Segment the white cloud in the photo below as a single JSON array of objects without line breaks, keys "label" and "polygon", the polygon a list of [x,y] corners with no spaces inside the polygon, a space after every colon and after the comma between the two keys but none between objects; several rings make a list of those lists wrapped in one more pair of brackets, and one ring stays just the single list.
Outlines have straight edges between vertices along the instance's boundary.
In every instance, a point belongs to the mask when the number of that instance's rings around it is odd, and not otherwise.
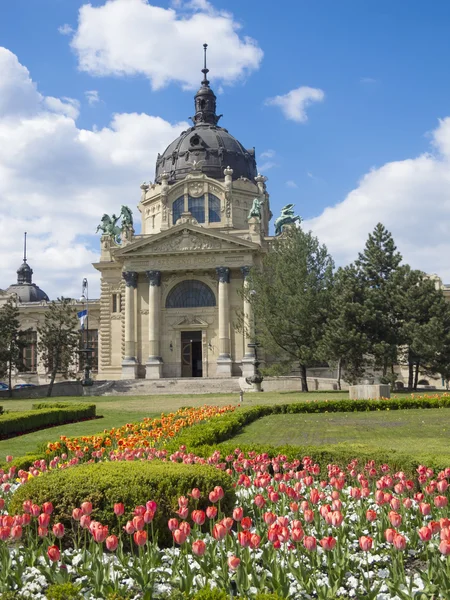
[{"label": "white cloud", "polygon": [[360,79],[360,83],[367,84],[373,84],[377,83],[377,80],[375,78],[367,77],[361,77]]},{"label": "white cloud", "polygon": [[117,212],[123,203],[132,207],[138,228],[140,219],[136,207],[140,197],[139,183],[152,177],[157,154],[183,130],[189,127],[187,123],[171,124],[159,117],[133,113],[114,115],[109,126],[99,130],[79,129],[75,120],[78,110],[75,101],[45,97],[39,93],[26,68],[19,63],[16,56],[5,48],[0,48],[0,198],[0,288],[5,288],[16,281],[16,269],[21,265],[23,232],[28,231],[29,262],[34,271],[34,281],[53,298],[59,295],[78,297],[81,278],[88,276],[93,297],[99,293],[99,275],[90,264],[98,259],[99,239],[94,233],[103,213]]},{"label": "white cloud", "polygon": [[269,149],[265,151],[264,151],[260,154],[260,158],[266,159],[268,158],[272,158],[274,157],[276,153],[274,150],[270,149]]},{"label": "white cloud", "polygon": [[273,161],[266,161],[258,165],[258,171],[263,174],[277,165],[278,164]]},{"label": "white cloud", "polygon": [[388,163],[379,168],[374,168],[361,179],[357,188],[350,192],[344,200],[333,207],[326,208],[321,215],[306,222],[305,227],[310,228],[329,249],[339,264],[345,264],[354,260],[363,248],[368,235],[378,222],[382,222],[392,233],[404,260],[412,266],[430,273],[437,273],[450,283],[450,266],[448,260],[450,253],[450,117],[443,119],[432,133],[432,152],[423,154],[417,157]]},{"label": "white cloud", "polygon": [[173,81],[180,83],[185,88],[192,88],[199,85],[203,55],[202,43],[209,42],[208,63],[213,79],[230,84],[259,67],[263,54],[256,41],[247,36],[239,36],[240,25],[230,13],[215,11],[208,2],[200,1],[176,4],[181,12],[171,8],[167,9],[151,5],[145,0],[110,0],[97,8],[87,3],[80,8],[78,26],[71,42],[72,47],[77,54],[80,69],[96,76],[108,76],[143,75],[149,79],[154,90],[158,89]]},{"label": "white cloud", "polygon": [[285,118],[291,120],[301,123],[306,122],[308,118],[305,110],[314,102],[319,102],[323,101],[325,94],[321,89],[302,86],[291,91],[284,95],[280,95],[270,98],[265,101],[265,105],[280,107]]},{"label": "white cloud", "polygon": [[88,90],[84,92],[86,99],[90,106],[94,106],[96,104],[100,101],[99,92],[96,90]]},{"label": "white cloud", "polygon": [[58,32],[63,35],[71,35],[74,33],[74,29],[68,24],[61,25],[63,26],[58,27]]},{"label": "white cloud", "polygon": [[287,180],[285,184],[288,188],[294,189],[298,188],[298,186],[295,181],[291,180]]}]

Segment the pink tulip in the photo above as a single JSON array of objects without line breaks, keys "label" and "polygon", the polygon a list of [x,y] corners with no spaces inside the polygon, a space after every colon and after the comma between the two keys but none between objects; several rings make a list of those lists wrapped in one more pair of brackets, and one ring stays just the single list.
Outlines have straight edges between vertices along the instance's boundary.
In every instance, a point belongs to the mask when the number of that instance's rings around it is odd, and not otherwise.
[{"label": "pink tulip", "polygon": [[93,507],[91,502],[83,502],[81,505],[81,509],[84,515],[89,515],[92,513]]},{"label": "pink tulip", "polygon": [[117,536],[113,535],[110,535],[110,536],[106,538],[106,547],[108,551],[113,552],[117,549],[119,540],[118,540]]},{"label": "pink tulip", "polygon": [[259,547],[261,540],[260,536],[257,534],[255,533],[251,535],[250,542],[250,547],[253,549],[255,549]]},{"label": "pink tulip", "polygon": [[173,518],[170,518],[168,522],[168,526],[169,530],[173,532],[173,531],[177,529],[179,524],[177,519]]},{"label": "pink tulip", "polygon": [[238,557],[234,556],[230,556],[228,559],[228,565],[230,569],[234,571],[237,570],[240,564],[240,560]]},{"label": "pink tulip", "polygon": [[54,509],[53,506],[54,505],[50,502],[44,502],[42,506],[42,512],[46,514],[51,515]]},{"label": "pink tulip", "polygon": [[406,547],[406,540],[404,536],[400,534],[396,534],[394,538],[393,543],[394,547],[398,550],[404,550]]},{"label": "pink tulip", "polygon": [[439,550],[441,553],[442,554],[446,556],[450,555],[450,541],[448,540],[442,540],[439,545]]},{"label": "pink tulip", "polygon": [[206,517],[205,512],[201,510],[193,510],[191,514],[192,521],[196,524],[200,526],[204,524]]},{"label": "pink tulip", "polygon": [[130,535],[134,533],[135,532],[135,528],[132,521],[128,521],[125,526],[124,529],[126,533]]},{"label": "pink tulip", "polygon": [[147,541],[147,535],[146,531],[136,531],[133,536],[134,540],[136,544],[137,545],[141,547],[145,545]]},{"label": "pink tulip", "polygon": [[214,519],[217,515],[217,507],[213,506],[208,506],[206,509],[206,516],[210,519]]},{"label": "pink tulip", "polygon": [[233,511],[233,519],[238,522],[243,518],[243,508],[241,507],[236,507]]},{"label": "pink tulip", "polygon": [[114,506],[114,512],[116,516],[120,516],[124,514],[125,508],[123,503],[115,503]]},{"label": "pink tulip", "polygon": [[204,541],[202,540],[195,540],[192,544],[192,551],[194,555],[199,556],[203,556],[205,553],[206,549],[206,545]]},{"label": "pink tulip", "polygon": [[38,520],[38,525],[42,527],[47,528],[50,522],[50,515],[45,513],[43,513],[39,515]]},{"label": "pink tulip", "polygon": [[12,539],[14,540],[18,540],[22,537],[22,533],[23,531],[21,526],[20,525],[16,525],[11,528],[11,532],[10,534]]},{"label": "pink tulip", "polygon": [[397,527],[401,524],[402,520],[402,516],[396,512],[394,511],[390,511],[388,516],[390,522],[393,527]]},{"label": "pink tulip", "polygon": [[74,508],[72,512],[72,518],[76,521],[80,521],[80,520],[83,515],[81,508]]},{"label": "pink tulip", "polygon": [[432,536],[432,532],[430,528],[426,526],[422,527],[418,530],[418,532],[419,536],[422,541],[425,542],[430,540]]},{"label": "pink tulip", "polygon": [[64,535],[64,525],[61,523],[56,523],[55,525],[54,523],[52,530],[54,535],[58,538],[62,538]]},{"label": "pink tulip", "polygon": [[88,529],[90,525],[91,521],[91,519],[89,515],[85,514],[83,514],[80,519],[80,526],[84,529]]},{"label": "pink tulip", "polygon": [[132,522],[134,529],[138,531],[142,531],[144,529],[145,525],[144,517],[142,516],[135,516],[134,518],[133,516]]},{"label": "pink tulip", "polygon": [[222,540],[226,537],[227,533],[227,529],[222,524],[218,523],[216,523],[213,528],[213,533],[212,531],[213,537],[217,540]]},{"label": "pink tulip", "polygon": [[372,548],[373,543],[373,539],[371,537],[367,536],[361,536],[359,539],[359,544],[362,551],[370,551]]},{"label": "pink tulip", "polygon": [[448,503],[448,498],[444,496],[440,495],[439,495],[434,498],[434,503],[437,508],[444,508]]},{"label": "pink tulip", "polygon": [[308,551],[314,551],[316,550],[317,542],[315,537],[311,536],[305,536],[303,539],[303,543],[305,547]]},{"label": "pink tulip", "polygon": [[393,543],[394,539],[397,534],[398,533],[394,530],[396,529],[389,528],[387,529],[386,529],[384,534],[385,538],[388,543]]},{"label": "pink tulip", "polygon": [[181,545],[186,541],[187,537],[186,533],[182,530],[180,529],[176,529],[173,533],[173,538],[175,542],[179,545]]},{"label": "pink tulip", "polygon": [[47,553],[48,557],[52,562],[56,562],[59,561],[60,557],[60,551],[58,547],[59,546],[53,545],[47,549]]},{"label": "pink tulip", "polygon": [[199,489],[197,488],[193,488],[191,492],[191,497],[196,500],[200,499],[201,495],[201,493]]}]

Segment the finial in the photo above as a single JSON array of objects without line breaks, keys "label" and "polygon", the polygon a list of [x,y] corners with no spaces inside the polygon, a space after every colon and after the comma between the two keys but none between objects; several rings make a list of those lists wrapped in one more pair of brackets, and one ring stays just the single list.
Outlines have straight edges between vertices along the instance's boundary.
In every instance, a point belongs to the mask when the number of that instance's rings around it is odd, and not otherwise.
[{"label": "finial", "polygon": [[208,44],[206,43],[203,44],[204,52],[204,67],[202,70],[204,77],[203,81],[201,82],[203,86],[204,85],[208,86],[209,84],[209,82],[207,78],[207,74],[209,71],[209,69],[207,67],[206,56]]},{"label": "finial", "polygon": [[27,232],[24,232],[24,258],[23,260],[25,264],[27,262],[26,253],[26,240]]}]

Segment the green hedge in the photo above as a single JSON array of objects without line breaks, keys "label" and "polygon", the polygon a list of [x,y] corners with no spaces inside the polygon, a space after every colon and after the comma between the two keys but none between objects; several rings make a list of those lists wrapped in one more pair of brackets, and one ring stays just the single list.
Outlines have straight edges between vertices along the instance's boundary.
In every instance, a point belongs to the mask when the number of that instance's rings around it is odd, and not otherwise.
[{"label": "green hedge", "polygon": [[69,405],[62,407],[41,409],[23,412],[10,412],[0,416],[0,437],[23,433],[36,429],[92,418],[96,416],[96,404],[80,404]]},{"label": "green hedge", "polygon": [[43,402],[33,403],[32,406],[32,410],[52,409],[53,408],[66,408],[74,405],[73,403],[65,402],[47,402]]},{"label": "green hedge", "polygon": [[154,523],[159,532],[159,540],[164,545],[171,545],[172,539],[167,526],[168,519],[176,516],[179,495],[187,495],[195,486],[201,490],[202,496],[199,502],[199,507],[205,509],[209,504],[208,494],[217,484],[223,487],[225,496],[221,504],[226,513],[231,513],[235,500],[235,495],[231,478],[225,473],[213,467],[201,465],[188,465],[151,461],[153,462],[109,462],[93,464],[85,464],[65,470],[57,470],[50,472],[43,477],[34,478],[18,488],[12,498],[9,510],[13,514],[21,511],[23,501],[29,499],[38,504],[49,501],[54,504],[54,519],[70,527],[72,509],[80,506],[83,501],[91,501],[94,508],[92,518],[109,527],[111,532],[117,532],[117,520],[113,511],[114,503],[123,502],[127,511],[122,520],[132,518],[132,510],[152,499],[159,504]]}]

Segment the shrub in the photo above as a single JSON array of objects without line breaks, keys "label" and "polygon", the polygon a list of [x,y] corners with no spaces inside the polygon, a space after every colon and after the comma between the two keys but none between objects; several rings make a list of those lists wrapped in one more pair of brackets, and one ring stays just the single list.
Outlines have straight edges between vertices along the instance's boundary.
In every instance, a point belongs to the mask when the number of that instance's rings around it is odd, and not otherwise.
[{"label": "shrub", "polygon": [[118,522],[113,511],[114,503],[123,502],[126,510],[122,520],[131,519],[135,506],[144,504],[149,500],[157,501],[158,507],[153,524],[159,535],[159,540],[162,545],[170,544],[172,539],[167,526],[168,519],[176,516],[175,511],[178,507],[178,496],[187,495],[195,486],[201,490],[202,496],[199,502],[199,507],[205,509],[208,504],[208,493],[217,485],[223,486],[225,494],[222,504],[223,509],[230,513],[234,505],[235,496],[231,478],[225,473],[209,466],[154,462],[106,462],[94,464],[85,464],[65,470],[56,470],[31,480],[18,488],[11,500],[10,513],[21,512],[23,501],[29,499],[38,504],[48,501],[53,503],[55,521],[59,521],[70,528],[72,510],[86,500],[92,502],[94,508],[91,517],[109,527],[110,532],[118,532]]},{"label": "shrub", "polygon": [[211,589],[209,586],[198,592],[192,596],[192,600],[228,600],[230,596],[223,590],[216,588]]},{"label": "shrub", "polygon": [[36,403],[32,403],[32,410],[38,410],[56,408],[66,408],[74,405],[73,403],[65,402],[40,402]]},{"label": "shrub", "polygon": [[23,412],[13,412],[0,415],[0,436],[7,436],[22,433],[36,429],[92,418],[96,416],[96,404],[74,404],[59,408],[49,408]]},{"label": "shrub", "polygon": [[72,583],[65,583],[63,584],[54,584],[49,586],[46,592],[47,600],[83,600],[84,596],[82,595],[80,587],[75,585]]}]

